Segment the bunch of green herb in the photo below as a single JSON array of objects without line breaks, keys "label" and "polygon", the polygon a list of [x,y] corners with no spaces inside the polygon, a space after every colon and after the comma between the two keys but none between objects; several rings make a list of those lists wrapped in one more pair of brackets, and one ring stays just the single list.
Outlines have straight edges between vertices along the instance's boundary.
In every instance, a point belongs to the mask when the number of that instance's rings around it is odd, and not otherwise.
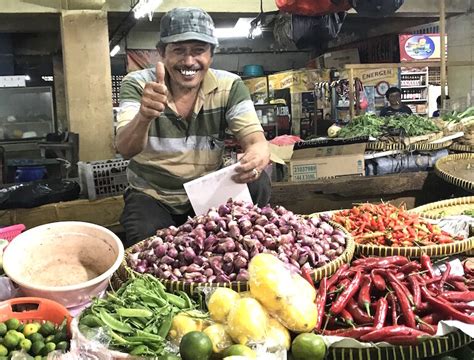
[{"label": "bunch of green herb", "polygon": [[385,119],[374,115],[367,114],[356,117],[346,126],[341,129],[338,136],[342,138],[350,138],[361,137],[365,136],[378,137],[383,134],[382,127],[385,123]]}]

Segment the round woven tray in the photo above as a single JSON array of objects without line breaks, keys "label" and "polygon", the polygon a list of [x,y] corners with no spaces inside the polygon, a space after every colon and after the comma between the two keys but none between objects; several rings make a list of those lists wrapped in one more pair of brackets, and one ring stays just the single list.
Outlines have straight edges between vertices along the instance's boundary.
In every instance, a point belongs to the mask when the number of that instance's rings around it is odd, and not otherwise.
[{"label": "round woven tray", "polygon": [[474,192],[474,153],[464,153],[462,154],[454,154],[443,157],[438,160],[435,165],[435,173],[446,181],[470,192]]},{"label": "round woven tray", "polygon": [[454,332],[450,333],[445,336],[427,340],[416,346],[402,346],[380,347],[375,347],[363,349],[333,347],[329,348],[327,360],[346,360],[350,359],[365,360],[398,360],[421,359],[438,355],[458,349],[471,343],[472,338],[459,330]]},{"label": "round woven tray", "polygon": [[[393,256],[397,255],[411,257],[418,257],[425,253],[431,257],[441,257],[469,252],[474,249],[474,237],[472,237],[467,239],[449,244],[425,246],[413,247],[393,247],[369,244],[359,244],[354,241],[355,247],[354,255],[373,256]],[[330,211],[326,212],[316,213],[307,216],[311,217],[318,216],[322,214],[332,214],[338,211]]]},{"label": "round woven tray", "polygon": [[453,151],[470,153],[474,152],[474,146],[468,145],[463,145],[458,143],[454,143],[448,148]]},{"label": "round woven tray", "polygon": [[369,142],[366,146],[366,150],[386,151],[393,150],[423,151],[432,151],[441,150],[447,148],[451,146],[453,142],[452,141],[448,141],[440,143],[433,144],[424,142],[418,143],[409,144],[399,143],[389,143],[377,141],[375,142]]},{"label": "round woven tray", "polygon": [[462,215],[464,211],[469,210],[474,210],[474,196],[470,196],[468,197],[463,197],[452,199],[440,201],[428,204],[409,210],[411,212],[419,214],[425,218],[430,219],[436,220],[448,216]]},{"label": "round woven tray", "polygon": [[[343,264],[351,262],[355,249],[355,244],[353,239],[349,233],[343,227],[338,224],[331,222],[331,225],[343,231],[347,237],[345,250],[339,257],[323,266],[313,270],[310,274],[312,278],[316,281],[320,280],[331,275]],[[175,291],[180,290],[192,295],[204,288],[213,288],[222,287],[231,288],[238,292],[249,291],[248,283],[241,281],[235,281],[227,283],[196,283],[180,281],[176,281],[162,280],[163,285],[164,284],[168,291]],[[140,277],[140,274],[132,270],[127,264],[125,259],[131,251],[131,248],[126,250],[125,257],[120,266],[111,279],[111,285],[113,289],[117,289],[130,278],[130,273],[133,273]]]},{"label": "round woven tray", "polygon": [[392,247],[376,245],[356,244],[355,249],[355,255],[374,256],[379,256],[383,257],[388,256],[394,256],[396,255],[410,257],[418,257],[423,254],[427,254],[431,257],[442,257],[450,255],[465,253],[474,248],[474,236],[467,239],[449,244],[414,247]]}]

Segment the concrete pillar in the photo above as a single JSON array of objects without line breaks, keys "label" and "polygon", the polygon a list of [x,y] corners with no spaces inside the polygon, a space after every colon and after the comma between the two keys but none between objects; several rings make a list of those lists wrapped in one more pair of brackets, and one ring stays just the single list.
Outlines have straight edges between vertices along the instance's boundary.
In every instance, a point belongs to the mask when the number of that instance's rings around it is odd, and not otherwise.
[{"label": "concrete pillar", "polygon": [[69,123],[67,117],[67,108],[65,92],[64,74],[63,61],[62,56],[58,55],[54,55],[52,58],[53,66],[54,87],[54,91],[56,110],[56,114],[58,129],[59,131],[63,131],[66,129],[70,129]]},{"label": "concrete pillar", "polygon": [[109,159],[114,157],[113,140],[113,119],[111,73],[108,39],[107,15],[105,11],[97,10],[63,10],[61,18],[61,28],[67,115],[70,131],[80,134],[80,149],[79,160],[86,161]]},{"label": "concrete pillar", "polygon": [[[455,62],[470,62],[474,64],[474,13],[470,12],[463,15],[447,18],[447,25],[448,45],[448,82],[451,108],[463,110],[467,107],[474,105],[474,65],[466,66],[454,66]],[[453,66],[449,65],[450,61]]]}]

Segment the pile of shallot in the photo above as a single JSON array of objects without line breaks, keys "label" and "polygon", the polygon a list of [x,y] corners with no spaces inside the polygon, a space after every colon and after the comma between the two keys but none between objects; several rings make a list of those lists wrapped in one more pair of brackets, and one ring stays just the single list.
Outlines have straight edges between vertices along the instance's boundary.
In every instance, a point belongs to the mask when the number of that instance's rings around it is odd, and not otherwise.
[{"label": "pile of shallot", "polygon": [[267,206],[260,208],[251,204],[229,200],[226,204],[209,210],[207,214],[196,216],[180,226],[158,230],[156,235],[134,246],[127,258],[128,266],[140,273],[150,273],[162,279],[201,283],[240,281],[248,280],[248,264],[251,258],[262,252],[270,253],[275,255],[297,272],[303,267],[309,270],[323,266],[341,255],[345,249],[346,237],[344,232],[317,218],[306,219],[291,212],[280,206],[274,208]]}]

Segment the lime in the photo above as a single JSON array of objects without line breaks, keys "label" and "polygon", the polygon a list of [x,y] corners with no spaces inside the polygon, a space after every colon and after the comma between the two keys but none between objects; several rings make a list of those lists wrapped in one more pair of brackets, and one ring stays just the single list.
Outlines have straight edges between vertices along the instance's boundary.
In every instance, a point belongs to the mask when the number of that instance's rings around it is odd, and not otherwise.
[{"label": "lime", "polygon": [[42,360],[42,356],[40,355],[38,355],[34,357],[34,360]]},{"label": "lime", "polygon": [[57,350],[61,350],[66,351],[68,349],[69,345],[67,341],[62,341],[58,343],[57,342],[56,349]]},{"label": "lime", "polygon": [[41,353],[43,356],[47,356],[47,354],[55,350],[56,348],[56,344],[52,342],[47,342],[44,347],[41,351]]},{"label": "lime", "polygon": [[40,327],[40,325],[35,323],[28,323],[30,324],[26,324],[23,329],[23,334],[28,337],[29,336],[35,333],[37,333]]},{"label": "lime", "polygon": [[29,339],[34,343],[38,341],[44,341],[44,337],[39,333],[35,332],[28,336],[28,340]]},{"label": "lime", "polygon": [[239,344],[235,344],[230,346],[223,350],[220,354],[223,358],[234,356],[243,356],[250,359],[255,359],[256,357],[256,353],[251,349],[247,346]]},{"label": "lime", "polygon": [[19,344],[22,350],[26,351],[27,353],[31,348],[32,344],[31,340],[27,339],[22,339]]},{"label": "lime", "polygon": [[37,342],[33,342],[31,349],[32,353],[35,355],[40,355],[41,352],[44,347],[45,349],[45,343],[42,341],[35,341]]},{"label": "lime", "polygon": [[295,360],[306,360],[304,359],[320,360],[324,359],[326,351],[326,346],[321,336],[311,333],[302,333],[295,338],[292,343],[291,352]]},{"label": "lime", "polygon": [[54,333],[55,331],[55,326],[51,321],[47,321],[43,324],[42,324],[39,330],[39,331],[42,335],[46,337]]},{"label": "lime", "polygon": [[0,336],[4,336],[6,333],[8,329],[6,324],[2,322],[1,324],[0,322]]},{"label": "lime", "polygon": [[0,356],[0,360],[9,360],[8,356]]},{"label": "lime", "polygon": [[56,335],[51,335],[47,336],[44,340],[45,343],[52,342],[54,342],[55,336]]},{"label": "lime", "polygon": [[15,330],[20,326],[20,322],[19,320],[15,318],[8,319],[5,323],[9,331],[10,330]]},{"label": "lime", "polygon": [[7,356],[9,351],[8,350],[4,345],[0,345],[0,356]]},{"label": "lime", "polygon": [[197,331],[192,331],[183,336],[180,345],[180,354],[183,360],[208,360],[213,352],[213,347],[212,342],[209,337],[205,334],[201,332]]},{"label": "lime", "polygon": [[7,333],[4,338],[3,341],[3,345],[9,349],[13,349],[19,344],[20,340],[21,340],[19,336],[18,336],[14,333]]}]

